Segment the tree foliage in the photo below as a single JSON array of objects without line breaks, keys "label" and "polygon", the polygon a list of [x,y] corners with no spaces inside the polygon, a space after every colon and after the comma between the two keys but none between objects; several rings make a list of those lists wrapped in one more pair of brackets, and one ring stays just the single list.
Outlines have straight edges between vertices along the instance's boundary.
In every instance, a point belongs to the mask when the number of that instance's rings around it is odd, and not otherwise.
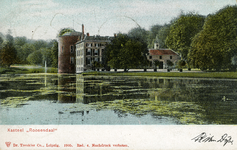
[{"label": "tree foliage", "polygon": [[58,44],[57,40],[52,40],[53,44],[52,49],[51,47],[51,52],[52,66],[53,67],[57,68],[58,66]]},{"label": "tree foliage", "polygon": [[32,53],[27,57],[27,61],[31,64],[40,65],[42,65],[42,61],[43,59],[42,55],[41,50],[38,50]]},{"label": "tree foliage", "polygon": [[0,50],[0,64],[3,66],[10,67],[10,65],[16,63],[17,61],[17,53],[13,45],[13,44],[8,41],[6,41],[3,45],[3,46]]},{"label": "tree foliage", "polygon": [[170,31],[170,24],[165,24],[165,25],[161,27],[157,35],[156,36],[155,42],[158,43],[159,43],[159,47],[162,48],[168,48],[168,47],[165,42],[166,42],[166,39]]},{"label": "tree foliage", "polygon": [[58,36],[61,36],[65,34],[66,33],[76,32],[75,31],[75,30],[71,28],[64,28],[60,30]]},{"label": "tree foliage", "polygon": [[203,25],[205,20],[205,17],[203,16],[191,13],[187,13],[189,14],[182,14],[171,24],[170,31],[166,39],[166,40],[165,44],[171,49],[172,49],[180,54],[181,54],[182,59],[187,59],[187,57],[193,37],[202,30]]},{"label": "tree foliage", "polygon": [[138,27],[136,28],[131,29],[128,33],[128,36],[136,40],[140,41],[144,43],[147,43],[148,30],[147,32],[145,29]]},{"label": "tree foliage", "polygon": [[150,48],[150,49],[154,47],[154,43],[157,42],[156,39],[157,35],[162,27],[164,26],[158,24],[157,25],[153,25],[150,29],[148,36],[147,35],[147,40],[148,48]]},{"label": "tree foliage", "polygon": [[196,35],[192,42],[191,49],[189,55],[189,60],[193,66],[200,68],[204,70],[209,69],[213,69],[218,70],[227,68],[231,68],[231,58],[237,54],[237,6],[227,6],[216,13],[208,16],[205,22],[203,30],[200,33]]},{"label": "tree foliage", "polygon": [[139,66],[143,65],[148,62],[147,61],[145,55],[145,54],[147,51],[146,44],[145,46],[142,42],[133,39],[124,34],[120,34],[115,38],[113,39],[111,43],[106,46],[105,53],[107,59],[106,62],[110,67],[115,68],[125,68],[123,69],[135,68]]},{"label": "tree foliage", "polygon": [[30,54],[36,51],[36,50],[33,44],[29,43],[27,43],[25,44],[19,48],[17,48],[18,54],[19,59],[20,57],[21,63],[27,64],[28,63],[27,58]]}]

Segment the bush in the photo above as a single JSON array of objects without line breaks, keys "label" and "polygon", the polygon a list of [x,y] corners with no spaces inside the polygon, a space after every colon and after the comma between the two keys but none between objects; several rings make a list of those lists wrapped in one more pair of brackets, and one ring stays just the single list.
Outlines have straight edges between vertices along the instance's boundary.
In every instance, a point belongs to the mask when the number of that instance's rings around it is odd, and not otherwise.
[{"label": "bush", "polygon": [[183,69],[181,68],[185,68],[184,67],[186,64],[187,63],[183,60],[179,60],[177,64],[178,66],[178,68]]}]

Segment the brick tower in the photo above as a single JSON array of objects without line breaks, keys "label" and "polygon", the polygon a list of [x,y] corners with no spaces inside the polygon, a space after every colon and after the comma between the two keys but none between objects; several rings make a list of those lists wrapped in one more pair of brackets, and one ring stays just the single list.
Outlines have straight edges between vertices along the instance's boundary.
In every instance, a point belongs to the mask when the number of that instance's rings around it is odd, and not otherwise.
[{"label": "brick tower", "polygon": [[76,71],[76,67],[75,69],[76,64],[75,53],[76,52],[75,48],[75,43],[80,40],[81,40],[83,34],[80,32],[72,32],[70,33],[66,33],[58,38],[58,73],[75,73]]}]

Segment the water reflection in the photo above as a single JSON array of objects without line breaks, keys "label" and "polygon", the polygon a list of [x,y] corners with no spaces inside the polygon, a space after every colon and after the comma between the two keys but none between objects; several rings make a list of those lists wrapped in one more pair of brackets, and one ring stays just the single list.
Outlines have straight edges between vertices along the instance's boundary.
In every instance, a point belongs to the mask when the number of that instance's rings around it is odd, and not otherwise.
[{"label": "water reflection", "polygon": [[[6,107],[24,107],[25,110],[32,109],[36,103],[30,101],[40,101],[44,103],[37,103],[38,106],[42,105],[42,113],[54,114],[62,121],[58,124],[67,122],[79,124],[96,122],[101,123],[108,124],[112,122],[117,122],[123,120],[121,124],[136,123],[136,118],[143,119],[147,124],[156,122],[162,120],[163,123],[173,120],[169,123],[180,124],[237,124],[237,80],[201,79],[173,78],[141,77],[123,77],[101,76],[87,76],[66,74],[64,75],[30,75],[0,76],[0,96],[1,108]],[[100,121],[98,117],[108,116]],[[48,112],[54,107],[56,112]],[[44,105],[46,103],[50,105],[49,108]],[[120,118],[118,121],[112,117]],[[71,107],[64,108],[69,105]],[[50,100],[50,103],[45,102]],[[76,120],[81,120],[79,123]]]}]

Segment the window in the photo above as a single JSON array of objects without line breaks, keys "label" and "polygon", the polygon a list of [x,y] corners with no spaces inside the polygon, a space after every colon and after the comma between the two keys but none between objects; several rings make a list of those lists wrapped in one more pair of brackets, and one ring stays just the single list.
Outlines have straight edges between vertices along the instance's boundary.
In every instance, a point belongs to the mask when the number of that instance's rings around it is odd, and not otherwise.
[{"label": "window", "polygon": [[94,54],[94,55],[98,55],[98,49],[95,49]]},{"label": "window", "polygon": [[172,56],[170,56],[170,59],[172,59]]},{"label": "window", "polygon": [[63,51],[63,45],[61,51],[62,53]]},{"label": "window", "polygon": [[162,59],[162,56],[160,56],[160,59]]},{"label": "window", "polygon": [[71,64],[74,64],[74,57],[71,57],[70,62],[71,60]]},{"label": "window", "polygon": [[95,61],[98,62],[99,60],[98,56],[97,58],[96,56]]},{"label": "window", "polygon": [[152,59],[152,56],[149,56],[149,59]]},{"label": "window", "polygon": [[86,49],[86,55],[91,55],[91,49]]},{"label": "window", "polygon": [[71,44],[70,49],[71,53],[75,52],[74,51],[74,46],[72,45]]},{"label": "window", "polygon": [[87,56],[86,61],[86,65],[90,64],[91,60],[90,56],[89,59]]}]

